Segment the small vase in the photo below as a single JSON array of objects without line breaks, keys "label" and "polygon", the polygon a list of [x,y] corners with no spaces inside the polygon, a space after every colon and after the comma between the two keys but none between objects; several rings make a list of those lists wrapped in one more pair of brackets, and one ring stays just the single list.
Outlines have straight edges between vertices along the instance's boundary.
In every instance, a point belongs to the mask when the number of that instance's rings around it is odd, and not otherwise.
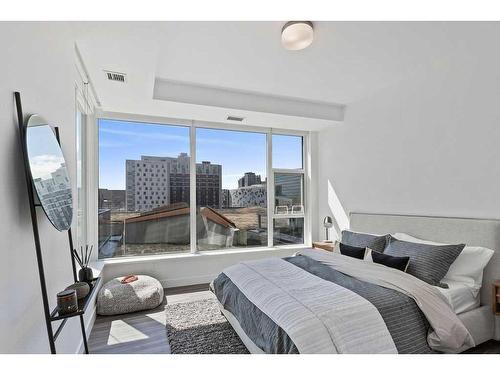
[{"label": "small vase", "polygon": [[88,267],[84,267],[79,270],[78,275],[79,281],[84,282],[86,282],[90,284],[93,279],[93,274],[92,269]]}]

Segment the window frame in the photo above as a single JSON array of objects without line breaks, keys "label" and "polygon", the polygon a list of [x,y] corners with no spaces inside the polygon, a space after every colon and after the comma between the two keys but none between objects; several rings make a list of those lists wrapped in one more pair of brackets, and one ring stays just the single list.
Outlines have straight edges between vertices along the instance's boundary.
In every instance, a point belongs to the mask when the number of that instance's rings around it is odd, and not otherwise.
[{"label": "window frame", "polygon": [[[96,209],[92,214],[87,216],[92,223],[91,228],[96,228],[92,236],[97,243],[98,234],[97,229],[97,192],[99,188],[99,151],[98,134],[99,120],[103,119],[144,123],[151,124],[183,126],[189,127],[190,146],[189,150],[190,164],[190,254],[194,255],[211,251],[197,250],[196,227],[196,131],[200,128],[207,129],[226,130],[242,132],[254,132],[266,134],[266,144],[267,154],[266,161],[267,183],[267,215],[268,231],[267,246],[222,249],[217,251],[221,253],[228,250],[253,251],[267,249],[283,249],[300,246],[310,247],[312,242],[311,219],[311,204],[310,189],[311,181],[310,132],[294,130],[236,124],[231,124],[207,121],[189,120],[156,116],[138,115],[103,111],[99,111],[94,118],[94,129],[93,133],[95,142],[93,164],[94,173],[92,174],[94,193],[94,201],[93,205]],[[300,214],[276,215],[274,197],[274,173],[303,174],[303,199],[304,211]],[[302,136],[302,159],[303,167],[298,169],[272,168],[272,139],[272,135]],[[274,218],[288,218],[304,218],[304,244],[274,245]],[[178,254],[148,254],[148,256],[163,257],[175,256]],[[132,257],[107,258],[105,261],[117,259],[132,258]],[[141,258],[141,256],[133,256],[133,258]]]},{"label": "window frame", "polygon": [[[73,212],[74,214],[73,223],[75,227],[73,231],[75,235],[74,245],[77,249],[83,246],[87,243],[88,229],[88,224],[86,219],[88,206],[86,168],[87,170],[87,156],[86,147],[87,141],[86,128],[87,116],[80,102],[77,101],[75,115],[75,164],[76,168],[75,179],[75,186],[76,196],[73,205],[74,207]],[[80,181],[80,190],[78,183]],[[81,221],[79,218],[81,215]]]}]

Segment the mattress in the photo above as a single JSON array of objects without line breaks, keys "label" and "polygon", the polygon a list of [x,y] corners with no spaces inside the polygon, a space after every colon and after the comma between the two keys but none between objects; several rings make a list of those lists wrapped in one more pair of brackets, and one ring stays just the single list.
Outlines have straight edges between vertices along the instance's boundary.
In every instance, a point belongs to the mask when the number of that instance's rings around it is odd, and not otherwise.
[{"label": "mattress", "polygon": [[456,314],[460,314],[471,310],[476,308],[480,306],[480,298],[478,293],[475,293],[473,289],[466,285],[462,283],[454,281],[446,281],[449,287],[448,289],[436,287],[445,297]]}]

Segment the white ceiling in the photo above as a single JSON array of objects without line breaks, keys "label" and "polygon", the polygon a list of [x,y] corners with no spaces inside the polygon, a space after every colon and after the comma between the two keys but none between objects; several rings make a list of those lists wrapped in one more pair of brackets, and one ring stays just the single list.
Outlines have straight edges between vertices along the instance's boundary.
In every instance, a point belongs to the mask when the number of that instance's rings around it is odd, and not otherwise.
[{"label": "white ceiling", "polygon": [[[84,23],[74,23],[78,45],[104,110],[109,111],[216,121],[224,121],[228,110],[153,100],[153,89],[156,78],[186,82],[347,105],[377,92],[431,66],[452,58],[457,49],[462,49],[475,42],[470,29],[488,27],[488,23],[400,22],[315,22],[315,40],[311,46],[301,51],[287,51],[280,45],[280,32],[283,22],[98,22]],[[329,125],[331,121],[265,115],[240,111],[254,125],[317,129]],[[106,81],[103,70],[114,70],[128,74],[126,85]]]}]

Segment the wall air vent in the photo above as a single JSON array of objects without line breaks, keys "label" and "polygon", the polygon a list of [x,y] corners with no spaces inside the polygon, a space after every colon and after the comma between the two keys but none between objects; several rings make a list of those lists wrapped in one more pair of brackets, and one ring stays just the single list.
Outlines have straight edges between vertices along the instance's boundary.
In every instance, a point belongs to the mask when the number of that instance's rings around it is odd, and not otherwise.
[{"label": "wall air vent", "polygon": [[104,71],[108,80],[113,81],[125,83],[126,79],[126,75],[123,73],[108,71]]},{"label": "wall air vent", "polygon": [[242,122],[244,119],[243,117],[231,116],[227,116],[227,120],[232,121]]}]

